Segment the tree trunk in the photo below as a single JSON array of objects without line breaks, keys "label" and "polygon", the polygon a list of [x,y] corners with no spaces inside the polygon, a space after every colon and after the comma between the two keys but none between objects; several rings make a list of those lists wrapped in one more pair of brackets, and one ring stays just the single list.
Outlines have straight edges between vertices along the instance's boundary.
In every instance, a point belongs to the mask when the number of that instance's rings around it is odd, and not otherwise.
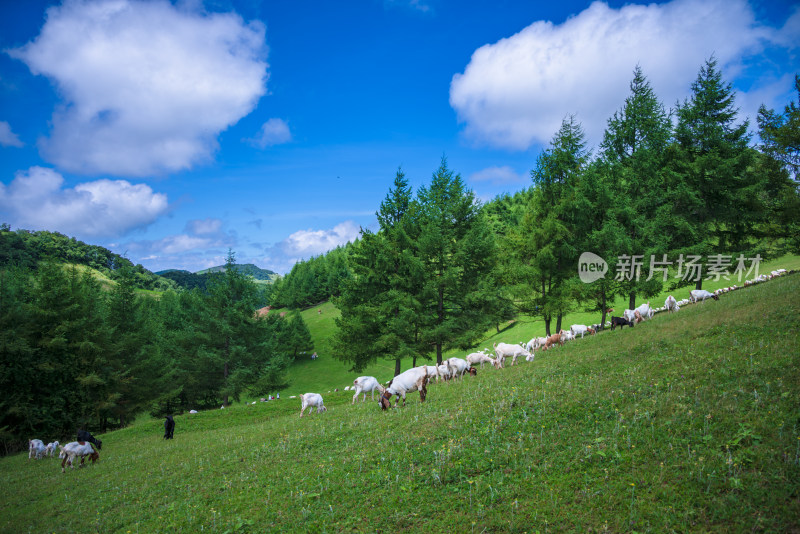
[{"label": "tree trunk", "polygon": [[699,290],[702,289],[702,277],[701,277],[696,281],[696,285],[695,289]]},{"label": "tree trunk", "polygon": [[636,308],[635,302],[636,302],[635,292],[631,292],[629,296],[629,309],[631,309],[632,310]]},{"label": "tree trunk", "polygon": [[394,376],[396,376],[400,374],[401,372],[401,360],[398,358],[396,358],[395,361],[395,367]]},{"label": "tree trunk", "polygon": [[544,317],[544,319],[546,330],[546,335],[548,338],[551,334],[550,326],[551,322],[551,318],[549,315]]},{"label": "tree trunk", "polygon": [[600,325],[601,323],[601,329],[605,327],[607,311],[608,308],[606,302],[606,293],[605,288],[601,288],[601,305],[602,311],[601,320]]},{"label": "tree trunk", "polygon": [[560,333],[560,332],[562,329],[562,314],[559,313],[557,316],[556,327],[556,333]]},{"label": "tree trunk", "polygon": [[[226,381],[229,374],[228,362],[226,361],[224,364],[224,369],[223,374]],[[223,401],[223,405],[228,405],[229,403],[229,399],[227,393],[224,397]]]},{"label": "tree trunk", "polygon": [[[444,288],[440,286],[439,288],[438,301],[438,315],[437,324],[440,325],[444,322],[444,313],[443,300]],[[437,334],[436,347],[437,365],[441,365],[443,360],[442,359],[442,349],[441,334]]]}]

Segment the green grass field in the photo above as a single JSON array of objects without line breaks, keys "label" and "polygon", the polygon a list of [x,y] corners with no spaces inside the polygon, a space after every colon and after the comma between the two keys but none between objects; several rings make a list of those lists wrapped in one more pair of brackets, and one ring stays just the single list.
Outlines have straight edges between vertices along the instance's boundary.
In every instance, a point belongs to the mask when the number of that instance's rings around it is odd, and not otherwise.
[{"label": "green grass field", "polygon": [[[349,365],[333,358],[329,342],[335,331],[334,319],[340,314],[330,302],[301,312],[315,341],[315,349],[320,357],[316,360],[302,359],[294,363],[288,374],[290,386],[281,396],[286,396],[309,392],[327,393],[337,387],[341,390],[359,376],[364,375],[375,376],[382,382],[388,381],[394,374],[394,360],[382,358],[359,373],[349,372]],[[487,332],[485,339],[471,351],[449,351],[444,356],[448,358],[454,356],[463,357],[470,352],[492,347],[493,343],[500,342],[513,343],[528,342],[531,338],[546,335],[543,320],[523,316],[515,321],[507,323],[499,334],[494,330]],[[766,273],[778,268],[800,270],[800,256],[787,256],[782,258],[760,264],[759,272]],[[571,324],[592,324],[601,322],[600,313],[573,312],[564,317],[562,327],[567,330]],[[734,280],[704,281],[704,288],[712,291],[719,288],[735,284],[742,286],[743,282]],[[614,314],[621,316],[628,303],[626,299],[619,298],[611,305],[616,310]],[[649,299],[654,308],[662,306],[669,292],[665,291],[657,297]],[[691,286],[674,291],[676,299],[688,298]],[[413,366],[410,359],[401,363],[404,370]],[[555,319],[550,327],[555,333]],[[418,360],[418,365],[426,363]]]},{"label": "green grass field", "polygon": [[349,392],[326,394],[327,413],[299,418],[299,401],[288,399],[176,417],[175,440],[163,442],[161,421],[149,420],[102,436],[104,445],[99,464],[62,473],[57,459],[29,460],[23,453],[0,459],[0,483],[6,488],[0,504],[0,532],[432,532],[796,532],[800,530],[800,275],[794,274],[725,295],[719,300],[686,307],[676,314],[661,314],[633,329],[605,332],[538,355],[535,361],[500,370],[485,368],[476,377],[430,386],[426,403],[411,393],[408,406],[382,413],[373,401],[351,405]]}]

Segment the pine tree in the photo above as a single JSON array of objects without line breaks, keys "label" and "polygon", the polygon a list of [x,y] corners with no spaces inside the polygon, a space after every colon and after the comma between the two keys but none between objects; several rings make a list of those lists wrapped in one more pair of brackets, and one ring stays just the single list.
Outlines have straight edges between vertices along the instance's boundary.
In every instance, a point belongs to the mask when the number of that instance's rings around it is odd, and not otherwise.
[{"label": "pine tree", "polygon": [[[607,162],[614,189],[622,200],[617,216],[618,220],[627,230],[627,241],[620,251],[629,257],[640,256],[643,264],[641,274],[647,274],[650,261],[643,261],[652,254],[665,253],[669,251],[656,249],[657,237],[661,232],[659,227],[663,220],[652,217],[662,203],[664,155],[671,138],[671,126],[670,117],[656,96],[641,68],[637,65],[630,87],[630,95],[626,98],[624,106],[609,119],[601,148],[603,157]],[[660,285],[654,282],[647,283],[645,276],[636,276],[636,272],[629,272],[623,283],[629,295],[629,308],[635,308],[636,293],[653,294],[660,290]]]},{"label": "pine tree", "polygon": [[511,284],[519,311],[543,317],[546,331],[550,336],[552,319],[556,318],[556,331],[561,330],[561,318],[569,308],[572,292],[568,281],[576,275],[579,251],[576,247],[576,226],[582,214],[575,209],[576,191],[589,158],[581,125],[571,116],[564,120],[549,147],[538,156],[536,166],[531,173],[534,185],[528,211],[518,229],[509,233],[505,243],[505,257],[510,258],[504,265],[505,279]]},{"label": "pine tree", "polygon": [[419,329],[415,295],[418,287],[414,282],[418,277],[419,267],[414,255],[411,235],[413,206],[410,188],[402,170],[397,171],[393,185],[376,214],[380,225],[379,233],[363,230],[359,241],[352,246],[350,253],[350,265],[352,276],[343,281],[341,296],[333,300],[342,313],[337,322],[338,330],[334,352],[340,358],[352,364],[356,372],[379,357],[395,360],[395,375],[400,373],[401,358],[415,358],[420,354]]},{"label": "pine tree", "polygon": [[451,347],[458,347],[460,339],[470,336],[474,331],[485,327],[486,323],[473,301],[483,277],[491,272],[494,262],[494,240],[472,191],[466,188],[460,176],[453,173],[447,166],[446,158],[442,158],[441,165],[433,175],[430,186],[423,186],[418,193],[419,212],[418,219],[419,237],[416,242],[418,256],[423,268],[423,285],[420,294],[421,341],[434,349],[437,363],[441,363],[443,351]]}]

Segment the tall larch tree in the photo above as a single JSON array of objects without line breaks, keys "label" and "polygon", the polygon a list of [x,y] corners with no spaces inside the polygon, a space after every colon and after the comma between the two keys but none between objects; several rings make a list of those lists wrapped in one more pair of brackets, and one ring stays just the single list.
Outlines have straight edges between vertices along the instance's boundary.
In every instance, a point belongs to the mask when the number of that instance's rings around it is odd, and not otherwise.
[{"label": "tall larch tree", "polygon": [[[733,253],[745,249],[750,229],[759,217],[758,210],[753,202],[758,195],[759,179],[751,172],[756,152],[749,147],[748,120],[738,122],[738,110],[735,105],[735,94],[730,84],[723,81],[716,59],[712,56],[701,68],[691,87],[691,95],[678,109],[675,136],[680,152],[678,160],[679,170],[694,192],[694,202],[683,215],[702,239],[696,244],[696,254],[703,255]],[[696,289],[702,288],[703,276],[696,281]]]},{"label": "tall larch tree", "polygon": [[461,345],[464,338],[472,335],[476,329],[485,328],[486,322],[482,317],[481,310],[474,306],[473,298],[478,291],[481,278],[491,272],[494,263],[495,247],[493,236],[473,192],[466,188],[462,179],[448,168],[444,156],[440,166],[433,175],[430,185],[421,187],[417,194],[419,235],[416,246],[423,269],[423,287],[420,297],[420,316],[423,320],[421,340],[435,355],[437,363],[441,363],[444,350]]},{"label": "tall larch tree", "polygon": [[635,308],[637,291],[650,295],[660,290],[660,284],[646,282],[650,255],[668,252],[655,249],[656,237],[660,232],[659,227],[662,221],[653,216],[662,202],[664,157],[665,151],[671,140],[671,119],[639,66],[636,66],[630,85],[630,93],[621,109],[609,119],[601,146],[602,157],[606,160],[616,194],[623,199],[618,216],[619,221],[627,230],[627,242],[620,252],[631,258],[630,264],[633,268],[633,256],[640,256],[642,260],[641,276],[637,276],[635,268],[623,269],[622,281],[629,296],[629,308]]}]

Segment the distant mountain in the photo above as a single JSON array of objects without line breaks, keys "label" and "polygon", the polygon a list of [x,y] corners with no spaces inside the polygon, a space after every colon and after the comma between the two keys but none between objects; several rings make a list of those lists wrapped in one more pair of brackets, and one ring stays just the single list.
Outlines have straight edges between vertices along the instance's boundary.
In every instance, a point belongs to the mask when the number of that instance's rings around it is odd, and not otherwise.
[{"label": "distant mountain", "polygon": [[[241,273],[247,276],[250,276],[257,280],[272,281],[278,274],[270,270],[260,268],[253,264],[235,264],[235,268]],[[222,265],[199,271],[194,274],[202,275],[219,272],[224,272],[226,266]]]}]

